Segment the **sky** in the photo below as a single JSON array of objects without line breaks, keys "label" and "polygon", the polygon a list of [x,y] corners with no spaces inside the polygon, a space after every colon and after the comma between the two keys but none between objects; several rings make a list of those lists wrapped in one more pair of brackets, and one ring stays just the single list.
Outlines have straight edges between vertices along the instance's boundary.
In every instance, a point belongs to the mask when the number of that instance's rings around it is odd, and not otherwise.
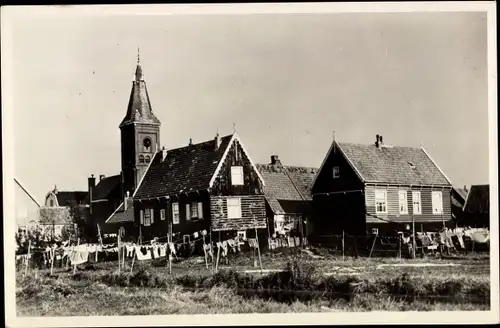
[{"label": "sky", "polygon": [[153,111],[161,122],[161,145],[170,148],[185,146],[191,137],[194,143],[212,139],[217,130],[223,135],[233,133],[233,123],[254,163],[269,163],[271,155],[277,154],[285,165],[320,166],[332,142],[333,130],[338,141],[371,144],[380,133],[386,144],[418,147],[422,144],[455,186],[488,183],[488,130],[487,43],[486,12],[439,12],[430,13],[255,14],[251,15],[171,15],[146,16],[135,15],[29,15],[12,21],[12,73],[11,80],[14,117],[15,175],[40,201],[56,184],[59,190],[86,190],[89,175],[112,175],[120,173],[120,132],[118,126],[126,113],[139,46],[142,66]]}]

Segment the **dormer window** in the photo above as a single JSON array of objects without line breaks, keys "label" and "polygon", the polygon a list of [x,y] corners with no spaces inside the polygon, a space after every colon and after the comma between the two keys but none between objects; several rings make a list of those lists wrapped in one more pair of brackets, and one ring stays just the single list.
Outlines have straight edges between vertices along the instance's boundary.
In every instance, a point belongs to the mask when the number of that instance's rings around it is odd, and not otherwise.
[{"label": "dormer window", "polygon": [[338,166],[334,166],[332,170],[332,174],[334,175],[332,175],[334,179],[337,178],[341,177],[340,176],[339,168]]},{"label": "dormer window", "polygon": [[139,163],[144,163],[145,161],[145,159],[143,155],[140,155],[139,158]]}]

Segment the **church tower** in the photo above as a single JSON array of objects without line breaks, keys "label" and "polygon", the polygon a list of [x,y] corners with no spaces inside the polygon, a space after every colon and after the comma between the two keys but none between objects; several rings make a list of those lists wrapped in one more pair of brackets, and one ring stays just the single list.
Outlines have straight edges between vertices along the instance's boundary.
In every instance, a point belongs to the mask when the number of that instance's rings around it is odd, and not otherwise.
[{"label": "church tower", "polygon": [[140,57],[138,52],[137,66],[135,73],[135,78],[132,84],[132,88],[128,105],[127,112],[119,127],[121,131],[121,159],[123,191],[124,195],[128,191],[132,195],[138,185],[148,166],[155,154],[159,150],[160,136],[160,122],[157,117],[153,114],[140,62]]}]

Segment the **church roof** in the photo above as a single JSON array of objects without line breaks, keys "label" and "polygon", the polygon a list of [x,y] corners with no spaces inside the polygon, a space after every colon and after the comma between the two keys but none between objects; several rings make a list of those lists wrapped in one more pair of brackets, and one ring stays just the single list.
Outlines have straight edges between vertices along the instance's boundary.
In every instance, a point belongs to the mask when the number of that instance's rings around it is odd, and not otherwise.
[{"label": "church roof", "polygon": [[97,185],[93,188],[93,192],[92,199],[94,201],[96,200],[107,199],[108,195],[116,189],[121,187],[121,175],[113,175],[115,176],[106,177],[102,178]]},{"label": "church roof", "polygon": [[127,112],[120,125],[121,126],[137,122],[144,123],[155,124],[159,125],[160,123],[157,117],[153,114],[147,90],[146,83],[144,79],[141,65],[138,61],[135,74],[135,79],[132,84],[132,88],[128,105]]}]

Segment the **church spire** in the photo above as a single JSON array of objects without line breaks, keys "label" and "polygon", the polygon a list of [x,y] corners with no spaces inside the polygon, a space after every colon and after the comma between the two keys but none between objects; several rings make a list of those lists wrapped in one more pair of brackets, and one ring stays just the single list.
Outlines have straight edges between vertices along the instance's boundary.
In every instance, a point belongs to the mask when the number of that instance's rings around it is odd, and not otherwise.
[{"label": "church spire", "polygon": [[140,60],[140,50],[138,47],[137,58],[137,66],[135,72],[135,78],[132,84],[132,88],[126,114],[119,127],[129,124],[136,123],[144,123],[161,125],[157,117],[153,114],[146,85]]}]

